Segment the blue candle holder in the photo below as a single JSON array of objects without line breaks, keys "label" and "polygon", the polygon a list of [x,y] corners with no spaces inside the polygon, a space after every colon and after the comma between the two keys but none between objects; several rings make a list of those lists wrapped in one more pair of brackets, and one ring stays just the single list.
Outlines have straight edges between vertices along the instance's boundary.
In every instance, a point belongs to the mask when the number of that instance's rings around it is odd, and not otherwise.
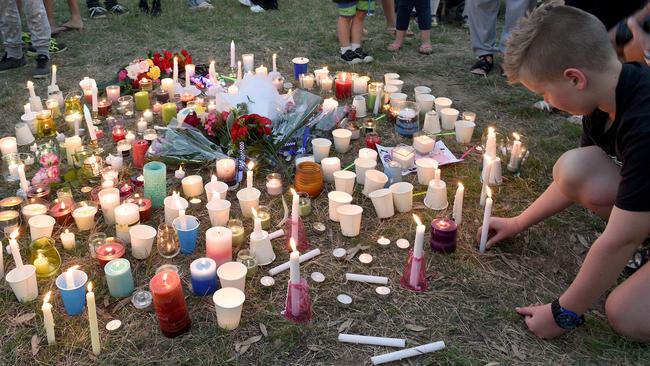
[{"label": "blue candle holder", "polygon": [[180,252],[183,254],[190,254],[195,251],[198,234],[199,221],[196,217],[189,215],[185,215],[185,228],[183,228],[180,217],[175,218],[173,222],[173,226],[177,233],[179,239],[180,245]]},{"label": "blue candle holder", "polygon": [[121,258],[112,260],[105,265],[104,270],[106,275],[106,279],[110,295],[117,298],[122,298],[130,296],[134,290],[134,282],[131,270],[130,262],[126,259]]},{"label": "blue candle holder", "polygon": [[88,278],[87,274],[80,270],[76,269],[72,271],[72,279],[70,287],[66,280],[66,274],[65,272],[59,275],[55,281],[56,285],[60,291],[66,313],[71,316],[79,315],[83,313],[86,303],[85,288]]},{"label": "blue candle holder", "polygon": [[384,169],[384,173],[388,176],[389,179],[385,186],[388,187],[391,185],[402,181],[402,169],[400,164],[395,161],[390,160],[386,165]]},{"label": "blue candle holder", "polygon": [[215,261],[210,258],[200,258],[193,261],[190,266],[192,287],[194,293],[199,296],[205,296],[213,293],[220,287],[219,284],[216,272],[217,267]]},{"label": "blue candle holder", "polygon": [[145,164],[143,169],[144,173],[144,195],[152,200],[152,206],[155,208],[163,207],[163,202],[166,196],[166,166],[163,162],[154,161]]},{"label": "blue candle holder", "polygon": [[294,67],[294,80],[298,80],[300,74],[304,74],[308,72],[309,60],[308,58],[302,57],[297,57],[292,60]]},{"label": "blue candle holder", "polygon": [[399,102],[395,108],[396,120],[395,131],[400,135],[406,137],[412,137],[419,129],[419,110],[416,102],[404,101],[403,102]]}]

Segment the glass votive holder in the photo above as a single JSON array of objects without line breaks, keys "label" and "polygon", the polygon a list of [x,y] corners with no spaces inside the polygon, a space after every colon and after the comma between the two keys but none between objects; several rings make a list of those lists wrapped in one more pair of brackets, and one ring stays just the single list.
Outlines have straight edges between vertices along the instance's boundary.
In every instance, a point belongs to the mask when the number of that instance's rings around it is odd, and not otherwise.
[{"label": "glass votive holder", "polygon": [[21,222],[20,218],[20,214],[18,210],[5,210],[0,212],[0,229],[4,233],[6,237],[13,232],[19,229]]},{"label": "glass votive holder", "polygon": [[28,199],[33,198],[39,198],[44,200],[47,201],[49,200],[50,190],[49,186],[44,184],[40,184],[36,185],[33,185],[27,190],[26,195]]},{"label": "glass votive holder", "polygon": [[41,198],[29,198],[24,201],[23,207],[22,205],[21,212],[23,217],[23,221],[27,223],[31,217],[39,215],[46,215],[49,207],[49,202]]},{"label": "glass votive holder", "polygon": [[303,73],[305,74],[300,74],[299,77],[300,87],[303,89],[309,90],[313,89],[315,82],[314,75],[310,73]]},{"label": "glass votive holder", "polygon": [[119,180],[119,170],[111,166],[107,166],[101,169],[101,173],[102,181],[111,181],[113,182],[113,186],[116,186]]},{"label": "glass votive holder", "polygon": [[82,101],[83,95],[81,91],[74,91],[65,96],[64,104],[65,114],[69,114],[78,113],[81,115],[83,114],[83,110]]},{"label": "glass votive holder", "polygon": [[96,248],[102,245],[106,240],[107,236],[105,233],[101,232],[98,232],[91,234],[88,239],[89,253],[92,258],[96,258],[96,252],[95,248]]},{"label": "glass votive holder", "polygon": [[94,247],[95,253],[95,257],[98,261],[101,269],[103,269],[106,264],[112,260],[124,257],[125,251],[125,243],[120,239],[116,237],[107,237],[101,242],[96,242],[97,246]]},{"label": "glass votive holder", "polygon": [[124,116],[126,118],[132,118],[134,114],[134,101],[133,96],[127,95],[128,96],[123,96],[118,98],[117,105],[117,112]]},{"label": "glass votive holder", "polygon": [[239,262],[246,266],[247,270],[246,276],[250,278],[256,274],[258,266],[255,256],[247,249],[243,249],[238,252],[237,257],[237,262]]},{"label": "glass votive holder", "polygon": [[56,119],[61,117],[61,110],[59,104],[59,102],[55,99],[48,99],[45,104],[47,109],[51,111],[52,117],[52,118]]},{"label": "glass votive holder", "polygon": [[132,144],[126,140],[122,140],[118,142],[116,147],[119,152],[121,153],[123,158],[128,158],[130,155],[132,148]]},{"label": "glass votive holder", "polygon": [[312,209],[311,203],[311,199],[309,194],[305,192],[297,192],[297,193],[299,197],[299,215],[302,217],[308,216],[311,213]]},{"label": "glass votive holder", "polygon": [[245,236],[245,231],[242,220],[236,219],[230,219],[227,224],[227,228],[231,229],[232,235],[232,245],[234,249],[238,249],[245,243],[247,239]]},{"label": "glass votive holder", "polygon": [[125,127],[121,124],[114,122],[113,126],[111,130],[112,138],[115,143],[125,139],[127,132]]},{"label": "glass votive holder", "polygon": [[91,156],[93,153],[93,149],[87,146],[83,145],[76,149],[76,150],[74,154],[74,165],[79,168],[83,167],[83,164],[87,158]]},{"label": "glass votive holder", "polygon": [[216,160],[216,173],[218,180],[226,183],[229,187],[233,187],[237,185],[237,164],[236,160],[232,158],[227,157]]},{"label": "glass votive holder", "polygon": [[36,118],[36,128],[37,136],[42,138],[45,137],[52,137],[56,136],[57,131],[55,122],[53,118],[52,111],[48,110],[44,110],[37,113]]},{"label": "glass votive holder", "polygon": [[520,175],[522,166],[528,158],[530,152],[527,145],[527,139],[523,136],[517,133],[512,133],[512,135],[508,137],[507,146],[507,154],[506,159],[507,163],[506,167],[508,171],[512,173],[516,176]]},{"label": "glass votive holder", "polygon": [[106,94],[107,98],[110,103],[113,103],[117,102],[120,97],[120,86],[118,85],[110,85],[106,87]]},{"label": "glass votive holder", "polygon": [[280,195],[283,191],[282,176],[278,173],[271,173],[266,176],[266,183],[267,193],[272,196]]},{"label": "glass votive holder", "polygon": [[101,171],[104,166],[104,160],[99,154],[95,154],[88,157],[84,160],[83,167],[83,171],[84,175],[90,179],[97,178],[101,175]]},{"label": "glass votive holder", "polygon": [[410,169],[413,165],[415,158],[415,150],[412,146],[404,144],[398,144],[392,151],[392,160],[397,162],[403,170]]},{"label": "glass votive holder", "polygon": [[376,145],[381,143],[381,138],[379,134],[375,132],[369,132],[371,133],[366,133],[364,141],[366,148],[372,149],[375,150],[377,149]]},{"label": "glass votive holder", "polygon": [[399,135],[406,137],[410,137],[419,130],[419,108],[416,102],[403,101],[397,103],[397,105],[393,108],[397,114],[395,130]]},{"label": "glass votive holder", "polygon": [[108,130],[112,132],[113,128],[116,126],[124,126],[125,124],[124,117],[120,115],[112,115],[108,117],[105,120]]},{"label": "glass votive holder", "polygon": [[146,140],[149,145],[151,145],[154,140],[158,137],[157,135],[157,131],[154,129],[145,129],[143,133],[143,139]]},{"label": "glass votive holder", "polygon": [[156,101],[162,104],[163,104],[169,101],[170,97],[169,92],[166,90],[162,89],[158,89],[153,92],[153,95]]},{"label": "glass votive holder", "polygon": [[97,102],[98,114],[100,117],[104,117],[104,118],[108,116],[110,112],[112,103],[108,100],[106,99],[102,99]]},{"label": "glass votive holder", "polygon": [[61,266],[61,258],[59,253],[55,246],[55,240],[49,237],[41,237],[32,241],[30,245],[30,256],[29,260],[36,268],[36,274],[38,278],[47,278],[56,274]]},{"label": "glass votive holder", "polygon": [[157,249],[160,255],[165,258],[172,258],[176,256],[180,251],[180,242],[178,236],[174,227],[163,222],[158,227],[156,242]]},{"label": "glass votive holder", "polygon": [[259,219],[260,217],[261,225],[263,230],[270,230],[271,226],[271,211],[269,207],[268,206],[260,205],[257,210],[257,215]]},{"label": "glass votive holder", "polygon": [[57,199],[62,200],[71,200],[73,199],[73,195],[72,190],[70,186],[66,186],[59,188],[57,191]]},{"label": "glass votive holder", "polygon": [[3,166],[3,176],[6,181],[19,181],[18,167],[21,163],[19,153],[10,153],[2,156]]},{"label": "glass votive holder", "polygon": [[20,210],[20,209],[24,202],[24,198],[16,196],[11,196],[13,197],[7,197],[0,200],[0,211],[5,210]]}]

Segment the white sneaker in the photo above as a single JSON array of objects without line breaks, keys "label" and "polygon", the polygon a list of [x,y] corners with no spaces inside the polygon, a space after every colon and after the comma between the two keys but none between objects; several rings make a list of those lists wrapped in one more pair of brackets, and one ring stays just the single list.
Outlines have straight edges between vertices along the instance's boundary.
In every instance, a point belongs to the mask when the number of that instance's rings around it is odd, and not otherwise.
[{"label": "white sneaker", "polygon": [[214,6],[209,3],[206,0],[195,7],[195,9],[200,10],[207,10],[214,9]]},{"label": "white sneaker", "polygon": [[266,10],[262,7],[258,5],[252,5],[250,8],[251,11],[255,13],[260,13],[265,11]]},{"label": "white sneaker", "polygon": [[252,4],[251,4],[250,0],[238,0],[240,4],[244,5],[245,6],[251,7]]}]

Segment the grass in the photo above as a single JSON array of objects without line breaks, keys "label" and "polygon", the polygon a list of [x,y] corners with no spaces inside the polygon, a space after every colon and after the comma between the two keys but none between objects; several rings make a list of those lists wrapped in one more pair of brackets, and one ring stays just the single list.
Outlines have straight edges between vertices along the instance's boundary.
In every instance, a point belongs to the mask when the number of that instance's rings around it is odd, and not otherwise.
[{"label": "grass", "polygon": [[[7,285],[0,286],[0,364],[211,364],[369,364],[369,356],[391,351],[382,347],[341,344],[336,339],[340,328],[351,333],[408,338],[409,346],[443,339],[448,345],[444,351],[406,361],[410,364],[645,364],[650,354],[645,346],[619,338],[606,323],[601,300],[588,315],[588,325],[553,342],[536,339],[526,329],[513,307],[552,300],[571,284],[586,251],[576,238],[578,234],[592,242],[605,224],[581,208],[574,207],[526,231],[483,256],[475,251],[475,231],[480,224],[478,169],[481,156],[472,153],[465,162],[442,169],[451,192],[459,179],[466,185],[464,223],[459,232],[457,252],[444,256],[426,252],[429,291],[417,295],[397,285],[407,254],[393,245],[384,249],[373,244],[378,236],[413,239],[414,225],[408,213],[383,221],[376,218],[370,201],[356,192],[354,201],[364,207],[363,235],[353,240],[342,238],[339,228],[327,219],[327,201],[325,193],[313,201],[314,211],[306,223],[324,222],[329,229],[322,236],[310,231],[311,243],[325,254],[301,266],[304,275],[320,270],[327,278],[323,284],[310,282],[314,316],[310,324],[300,326],[289,323],[279,314],[285,299],[287,274],[278,275],[276,285],[269,289],[259,286],[262,269],[247,284],[247,296],[241,326],[231,333],[218,329],[211,299],[190,295],[188,264],[203,253],[203,239],[196,254],[165,260],[156,254],[144,261],[132,261],[137,287],[145,287],[158,265],[171,261],[181,267],[193,329],[181,338],[167,339],[160,333],[153,309],[138,310],[109,296],[102,272],[87,256],[83,234],[78,236],[78,249],[62,253],[64,265],[81,264],[96,284],[103,351],[96,359],[91,353],[86,316],[66,317],[58,294],[53,298],[58,345],[46,347],[39,301],[19,305]],[[490,123],[505,133],[517,130],[529,138],[532,155],[521,177],[505,176],[504,184],[496,189],[494,215],[507,216],[518,214],[540,194],[550,181],[553,163],[565,150],[576,146],[581,129],[565,121],[562,114],[544,114],[529,107],[537,98],[519,86],[510,86],[496,72],[486,78],[474,78],[466,72],[473,59],[468,47],[468,32],[449,22],[433,31],[434,54],[428,57],[416,54],[417,40],[409,40],[400,54],[383,51],[390,40],[380,11],[366,23],[370,33],[364,47],[376,57],[374,64],[349,67],[338,62],[334,5],[324,0],[284,0],[280,11],[254,15],[233,1],[215,2],[215,11],[201,13],[188,10],[182,1],[165,1],[162,17],[152,18],[138,14],[134,0],[124,3],[133,10],[125,16],[87,22],[85,31],[61,35],[60,40],[69,44],[69,50],[53,58],[59,69],[59,85],[63,91],[72,91],[80,78],[88,74],[101,82],[110,80],[121,66],[151,50],[187,48],[198,62],[217,61],[217,69],[226,70],[230,39],[237,41],[238,53],[255,52],[257,63],[270,64],[272,52],[279,54],[279,67],[286,76],[291,74],[290,58],[300,55],[311,58],[313,68],[323,65],[368,74],[377,79],[385,72],[401,73],[407,91],[418,85],[429,85],[436,96],[449,96],[459,110],[474,110],[479,116],[474,141],[478,140],[483,129]],[[25,81],[31,77],[29,68],[0,76],[0,112],[7,121],[17,121],[26,98]],[[343,282],[345,271],[389,276],[392,293],[387,299],[376,296],[374,286]],[[371,265],[335,260],[330,254],[334,247],[350,248],[364,244],[375,259]],[[235,351],[236,344],[261,334],[260,323],[269,333],[242,355]],[[450,209],[437,213],[423,208],[421,195],[414,206],[424,220],[450,214]],[[401,142],[387,125],[379,129],[386,144]],[[110,319],[121,319],[123,327],[111,333],[102,328]],[[355,301],[346,308],[336,303],[338,293],[348,293]],[[280,200],[270,200],[274,223],[282,217]],[[12,322],[17,316],[33,312],[38,316],[20,325]],[[466,148],[445,137],[446,144],[459,156]],[[33,335],[40,337],[40,350],[32,357],[30,342]],[[17,185],[0,184],[0,195],[12,195]],[[201,232],[208,228],[207,212],[193,211],[202,220]],[[53,288],[53,281],[39,281],[40,294]],[[275,249],[281,262],[288,258],[278,242]],[[0,126],[3,136],[13,132],[11,122]],[[353,151],[340,157],[345,166],[354,159]],[[39,95],[45,95],[46,82],[36,82]],[[67,10],[57,3],[59,20],[63,20]],[[170,190],[181,184],[170,177]],[[27,255],[27,241],[22,239],[23,255]],[[101,223],[96,230],[114,231]],[[426,327],[421,331],[413,331],[412,324]],[[233,205],[233,216],[239,216],[237,205]]]}]

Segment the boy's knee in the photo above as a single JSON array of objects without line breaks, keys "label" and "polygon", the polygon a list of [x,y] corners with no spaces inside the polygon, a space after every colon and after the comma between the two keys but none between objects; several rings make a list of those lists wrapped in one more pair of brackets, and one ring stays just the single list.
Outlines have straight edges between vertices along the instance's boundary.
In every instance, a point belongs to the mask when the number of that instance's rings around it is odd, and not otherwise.
[{"label": "boy's knee", "polygon": [[647,329],[644,329],[644,324],[637,319],[634,312],[630,310],[629,298],[625,299],[623,296],[619,296],[616,290],[608,297],[605,306],[606,314],[608,321],[616,333],[627,338],[638,341],[646,342],[650,340],[650,335]]},{"label": "boy's knee", "polygon": [[562,154],[553,167],[553,178],[563,191],[577,189],[585,178],[587,173],[584,168],[584,160],[583,162],[584,155],[581,149],[573,149]]}]

